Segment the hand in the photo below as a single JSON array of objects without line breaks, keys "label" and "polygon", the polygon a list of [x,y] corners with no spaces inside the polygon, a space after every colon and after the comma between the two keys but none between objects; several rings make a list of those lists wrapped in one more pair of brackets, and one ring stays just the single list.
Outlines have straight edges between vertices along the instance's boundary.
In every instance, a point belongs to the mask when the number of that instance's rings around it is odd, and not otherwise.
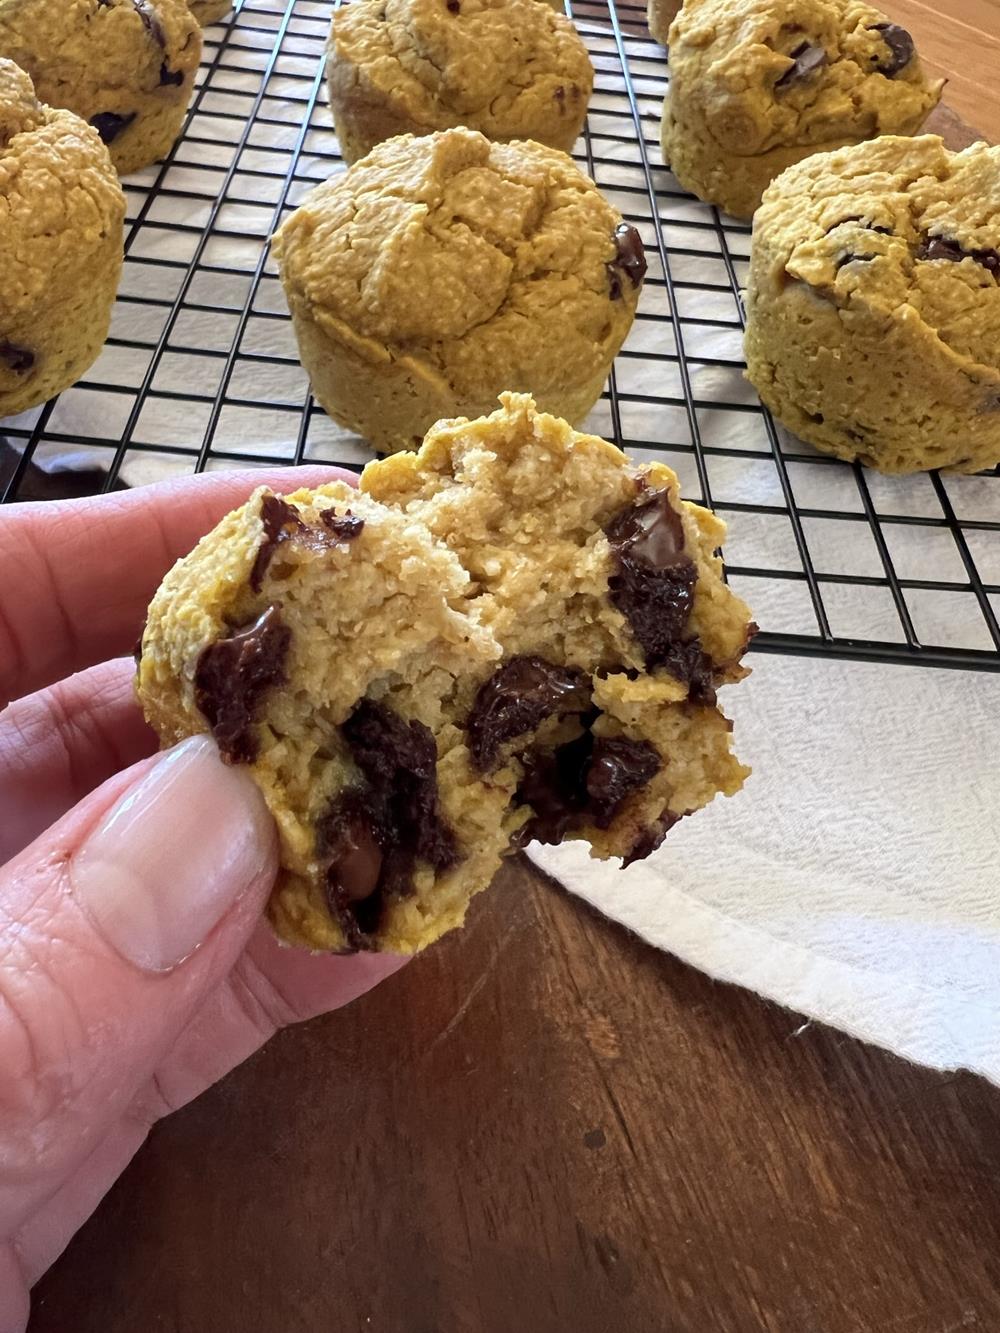
[{"label": "hand", "polygon": [[0,512],[0,708],[0,758],[0,984],[0,1333],[21,1333],[28,1318],[28,1288],[55,1259],[129,1161],[156,1120],[192,1099],[257,1049],[277,1028],[345,1004],[397,969],[403,960],[383,956],[319,957],[279,947],[260,915],[278,867],[275,831],[260,794],[244,771],[223,765],[210,738],[196,737],[160,755],[132,696],[132,658],[112,660],[132,649],[158,581],[178,556],[262,482],[287,490],[332,479],[330,470],[316,468],[192,478],[98,499],[16,506]]}]

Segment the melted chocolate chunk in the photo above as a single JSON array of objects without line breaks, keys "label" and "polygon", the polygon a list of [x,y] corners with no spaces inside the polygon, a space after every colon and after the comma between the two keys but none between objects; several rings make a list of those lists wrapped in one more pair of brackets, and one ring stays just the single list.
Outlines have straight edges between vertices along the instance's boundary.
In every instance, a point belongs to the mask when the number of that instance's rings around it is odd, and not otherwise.
[{"label": "melted chocolate chunk", "polygon": [[612,519],[604,530],[617,562],[617,571],[609,580],[609,591],[612,602],[628,621],[645,654],[647,667],[655,667],[664,662],[670,650],[685,640],[697,575],[695,564],[684,552],[683,525],[666,491],[658,491],[649,500],[628,507]]},{"label": "melted chocolate chunk", "polygon": [[446,9],[452,14],[459,14],[461,9],[460,0],[446,0]]},{"label": "melted chocolate chunk", "polygon": [[391,879],[405,878],[408,891],[413,859],[417,856],[439,871],[454,863],[457,853],[454,837],[439,811],[437,779],[437,746],[431,730],[417,720],[406,721],[388,707],[365,699],[342,727],[354,759],[369,784],[369,797],[378,813],[377,825],[388,860],[396,859]]},{"label": "melted chocolate chunk", "polygon": [[692,702],[707,706],[715,706],[717,697],[714,681],[714,665],[711,659],[702,649],[700,639],[694,638],[686,642],[671,645],[657,664],[681,682],[688,685],[689,698]]},{"label": "melted chocolate chunk", "polygon": [[793,62],[775,83],[775,90],[784,90],[793,85],[806,80],[827,63],[827,54],[822,46],[804,42],[790,52],[790,57]]},{"label": "melted chocolate chunk", "polygon": [[971,258],[1000,280],[1000,252],[992,248],[966,250],[956,241],[941,237],[926,237],[917,249],[915,257],[919,260],[959,262],[966,258]]},{"label": "melted chocolate chunk", "polygon": [[875,57],[875,69],[888,78],[893,78],[909,64],[915,55],[915,47],[911,35],[899,25],[892,23],[881,23],[872,26],[872,31],[878,31],[889,51],[889,56],[881,60]]},{"label": "melted chocolate chunk", "polygon": [[467,723],[470,751],[476,767],[488,773],[497,765],[502,745],[514,738],[532,732],[549,716],[586,712],[590,706],[590,690],[587,675],[576,668],[558,666],[540,657],[527,655],[511,657],[478,690]]},{"label": "melted chocolate chunk", "polygon": [[363,529],[365,521],[349,513],[339,516],[333,508],[322,511],[319,517],[326,531],[310,526],[304,522],[297,509],[278,495],[265,495],[261,503],[260,516],[264,530],[264,538],[258,551],[248,579],[254,592],[260,591],[264,577],[279,546],[286,541],[293,540],[314,550],[329,549],[336,545],[355,539]]},{"label": "melted chocolate chunk", "polygon": [[364,520],[352,514],[349,510],[344,515],[338,515],[333,507],[320,512],[320,520],[333,535],[338,543],[350,541],[359,536],[364,527]]},{"label": "melted chocolate chunk", "polygon": [[283,622],[279,609],[271,605],[253,624],[235,628],[230,636],[208,645],[199,656],[194,679],[196,705],[208,721],[223,758],[230,763],[252,763],[259,751],[259,741],[253,729],[262,700],[271,689],[286,682],[285,665],[292,632]]},{"label": "melted chocolate chunk", "polygon": [[25,374],[32,369],[35,363],[35,354],[30,349],[5,341],[0,343],[0,357],[11,371],[18,374]]},{"label": "melted chocolate chunk", "polygon": [[179,86],[183,84],[184,78],[183,72],[170,70],[167,64],[163,62],[160,69],[159,82],[160,86]]},{"label": "melted chocolate chunk", "polygon": [[317,854],[327,866],[326,879],[327,900],[332,915],[343,930],[348,947],[354,951],[368,946],[372,935],[377,929],[384,902],[378,890],[384,857],[376,831],[365,808],[365,794],[360,790],[349,790],[333,801],[317,825]]},{"label": "melted chocolate chunk", "polygon": [[661,845],[667,834],[684,816],[665,809],[658,820],[643,833],[623,859],[622,868],[647,857]]},{"label": "melted chocolate chunk", "polygon": [[328,905],[352,950],[372,948],[387,904],[412,892],[414,862],[419,858],[440,871],[455,863],[458,854],[454,836],[440,813],[436,770],[437,750],[432,732],[418,721],[406,721],[387,706],[363,699],[341,728],[366,785],[344,792],[334,800],[317,825],[317,853],[325,863]]},{"label": "melted chocolate chunk", "polygon": [[871,253],[847,253],[838,257],[835,263],[835,271],[838,271],[846,265],[857,262],[869,262],[875,259],[877,256]]},{"label": "melted chocolate chunk", "polygon": [[122,115],[112,112],[99,113],[92,117],[89,122],[92,127],[96,129],[102,141],[108,145],[114,142],[121,133],[130,126],[136,117],[136,113]]},{"label": "melted chocolate chunk", "polygon": [[525,769],[517,794],[518,804],[530,805],[535,814],[520,831],[517,838],[518,845],[524,846],[533,840],[552,845],[560,843],[566,834],[582,824],[587,800],[586,777],[594,742],[592,734],[588,732],[548,754],[531,753],[524,761]]},{"label": "melted chocolate chunk", "polygon": [[166,39],[164,31],[158,19],[149,7],[146,0],[133,0],[133,6],[144,27],[154,41],[162,48],[166,48]]},{"label": "melted chocolate chunk", "polygon": [[597,737],[594,743],[586,778],[586,790],[588,798],[588,817],[598,828],[607,829],[621,805],[629,795],[647,784],[662,766],[659,754],[653,745],[647,741],[636,741],[623,737]]},{"label": "melted chocolate chunk", "polygon": [[549,754],[532,754],[525,759],[525,771],[517,793],[518,803],[532,806],[533,817],[521,830],[517,840],[522,846],[533,840],[556,845],[570,832],[587,824],[608,828],[627,797],[647,784],[661,768],[661,758],[652,743],[624,738],[596,737],[588,731]]},{"label": "melted chocolate chunk", "polygon": [[606,265],[609,281],[611,300],[619,299],[622,295],[624,278],[627,277],[632,287],[637,288],[642,285],[647,269],[647,264],[644,246],[640,235],[636,228],[626,223],[621,223],[616,229],[613,237],[616,247],[616,258]]}]

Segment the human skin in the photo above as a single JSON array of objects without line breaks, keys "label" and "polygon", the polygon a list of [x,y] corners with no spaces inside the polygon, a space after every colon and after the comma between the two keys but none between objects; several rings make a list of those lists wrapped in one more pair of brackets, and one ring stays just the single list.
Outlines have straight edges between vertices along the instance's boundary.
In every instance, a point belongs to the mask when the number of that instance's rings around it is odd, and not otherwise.
[{"label": "human skin", "polygon": [[153,592],[170,565],[260,483],[285,491],[334,479],[331,469],[301,468],[191,478],[96,499],[13,506],[0,510],[0,861],[0,1021],[0,1333],[22,1333],[28,1320],[29,1288],[52,1263],[122,1171],[157,1120],[191,1100],[258,1049],[277,1029],[344,1005],[399,968],[403,960],[390,956],[318,957],[279,946],[260,917],[277,870],[275,831],[258,792],[246,775],[221,763],[212,741],[199,736],[162,755],[133,698],[131,650]]}]

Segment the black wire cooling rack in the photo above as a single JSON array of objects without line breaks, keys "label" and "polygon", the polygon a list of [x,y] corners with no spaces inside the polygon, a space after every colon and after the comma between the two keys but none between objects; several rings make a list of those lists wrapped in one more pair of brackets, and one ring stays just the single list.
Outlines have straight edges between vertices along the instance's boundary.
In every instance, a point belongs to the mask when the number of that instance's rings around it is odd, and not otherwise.
[{"label": "black wire cooling rack", "polygon": [[[586,132],[577,149],[581,164],[644,237],[650,268],[636,323],[587,428],[612,439],[635,457],[664,459],[678,472],[686,497],[712,506],[728,520],[727,577],[752,606],[763,628],[754,649],[1000,671],[1000,474],[890,478],[818,454],[777,427],[743,377],[741,300],[751,233],[683,192],[661,161],[657,128],[668,75],[664,52],[649,40],[642,7],[608,0],[575,0],[572,13],[592,55],[597,77]],[[2,424],[8,442],[0,456],[0,500],[9,501],[66,492],[109,490],[183,472],[310,461],[359,467],[372,455],[365,444],[332,423],[311,398],[266,240],[280,221],[318,181],[343,168],[325,101],[322,64],[333,0],[237,0],[235,14],[206,33],[205,59],[183,137],[166,162],[127,180],[126,266],[108,345],[83,381],[43,408]]]}]

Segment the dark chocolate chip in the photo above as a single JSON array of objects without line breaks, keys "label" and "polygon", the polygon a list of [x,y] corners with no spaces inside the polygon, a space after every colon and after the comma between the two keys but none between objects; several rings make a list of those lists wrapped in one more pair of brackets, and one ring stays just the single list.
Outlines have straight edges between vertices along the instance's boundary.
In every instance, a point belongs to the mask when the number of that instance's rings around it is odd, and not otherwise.
[{"label": "dark chocolate chip", "polygon": [[232,763],[253,762],[259,751],[259,740],[253,729],[263,697],[273,688],[286,682],[285,665],[292,631],[284,624],[278,607],[270,606],[254,623],[234,629],[231,635],[208,645],[199,656],[194,679],[196,705],[208,721],[223,758]]},{"label": "dark chocolate chip", "polygon": [[626,223],[621,223],[616,229],[613,237],[616,247],[616,258],[606,265],[609,281],[611,300],[619,299],[622,294],[624,277],[627,277],[633,289],[641,286],[647,271],[647,264],[644,247],[641,236],[636,228]]},{"label": "dark chocolate chip", "polygon": [[665,660],[670,649],[686,640],[697,575],[695,563],[684,553],[683,525],[666,491],[659,491],[646,501],[631,505],[614,517],[604,529],[616,562],[616,572],[609,578],[609,592],[612,603],[624,615],[643,650],[648,667],[655,667]]},{"label": "dark chocolate chip", "polygon": [[590,706],[590,688],[586,674],[575,668],[558,666],[540,657],[527,655],[510,658],[479,688],[467,721],[470,752],[474,763],[483,772],[491,771],[499,760],[501,748],[508,741],[534,731],[542,721],[551,716],[585,712]]},{"label": "dark chocolate chip", "polygon": [[351,541],[359,536],[364,527],[364,520],[352,514],[349,510],[344,515],[339,515],[333,507],[320,512],[320,520],[333,535],[338,543]]},{"label": "dark chocolate chip", "polygon": [[459,14],[461,9],[460,0],[446,0],[446,7],[449,13],[456,15]]},{"label": "dark chocolate chip", "polygon": [[147,0],[132,0],[135,11],[149,35],[164,50],[166,46],[166,38],[163,28],[155,14],[149,7]]},{"label": "dark chocolate chip", "polygon": [[369,947],[385,904],[378,890],[384,857],[374,828],[365,807],[365,792],[351,789],[334,800],[317,824],[317,855],[326,865],[326,894],[331,914],[343,930],[347,944],[353,951]]},{"label": "dark chocolate chip", "polygon": [[183,72],[170,70],[167,64],[163,63],[160,70],[159,81],[160,86],[179,86],[183,84],[184,80],[184,76]]},{"label": "dark chocolate chip", "polygon": [[828,62],[825,49],[821,46],[804,42],[790,52],[790,58],[793,62],[777,81],[775,85],[776,90],[784,90],[796,83],[802,82],[808,79]]},{"label": "dark chocolate chip", "polygon": [[846,265],[857,262],[869,262],[878,257],[874,254],[868,253],[861,254],[851,253],[847,253],[838,257],[835,263],[835,270],[838,271]]},{"label": "dark chocolate chip", "polygon": [[644,859],[660,846],[667,834],[684,816],[665,809],[656,823],[649,827],[637,840],[624,858],[622,864],[623,868],[639,860]]},{"label": "dark chocolate chip", "polygon": [[109,145],[115,141],[120,134],[130,126],[136,117],[136,112],[123,115],[112,112],[103,112],[91,117],[89,124],[96,129],[103,142]]},{"label": "dark chocolate chip", "polygon": [[661,767],[660,756],[649,742],[618,738],[595,737],[589,731],[551,753],[533,753],[526,757],[524,775],[518,788],[517,802],[532,807],[533,816],[518,834],[517,843],[522,846],[532,841],[554,844],[561,842],[568,833],[587,824],[608,828],[627,796],[647,784]]},{"label": "dark chocolate chip", "polygon": [[696,704],[714,706],[717,701],[714,679],[714,665],[711,658],[703,652],[700,639],[696,638],[669,646],[657,665],[668,672],[676,679],[688,686],[689,699]]},{"label": "dark chocolate chip", "polygon": [[339,516],[333,508],[321,511],[320,518],[326,531],[311,526],[304,522],[297,509],[279,496],[270,494],[264,496],[261,502],[260,516],[264,530],[264,538],[258,551],[248,579],[254,592],[260,592],[264,577],[279,546],[286,541],[293,540],[313,550],[330,549],[335,546],[355,539],[364,528],[364,521],[348,512]]},{"label": "dark chocolate chip", "polygon": [[881,60],[875,57],[875,69],[886,77],[892,78],[909,65],[915,54],[915,47],[911,35],[900,26],[894,23],[881,23],[872,26],[872,30],[878,32],[889,51],[888,57]]},{"label": "dark chocolate chip", "polygon": [[24,374],[30,371],[35,363],[35,354],[31,350],[20,345],[5,341],[0,343],[0,357],[11,371],[18,374]]},{"label": "dark chocolate chip", "polygon": [[372,824],[378,831],[387,862],[381,885],[384,891],[409,892],[414,858],[419,858],[439,870],[452,865],[458,856],[454,836],[441,815],[438,798],[436,741],[430,730],[417,720],[407,721],[385,705],[364,699],[341,728],[354,759],[368,783],[369,798],[377,815]]},{"label": "dark chocolate chip", "polygon": [[916,251],[916,259],[930,261],[943,260],[953,262],[959,262],[966,258],[972,258],[995,277],[1000,278],[1000,251],[990,248],[966,250],[956,241],[941,237],[926,237]]},{"label": "dark chocolate chip", "polygon": [[633,792],[646,785],[661,768],[660,756],[654,746],[647,741],[636,741],[623,737],[596,737],[586,777],[589,819],[599,828],[608,828],[623,802]]}]

